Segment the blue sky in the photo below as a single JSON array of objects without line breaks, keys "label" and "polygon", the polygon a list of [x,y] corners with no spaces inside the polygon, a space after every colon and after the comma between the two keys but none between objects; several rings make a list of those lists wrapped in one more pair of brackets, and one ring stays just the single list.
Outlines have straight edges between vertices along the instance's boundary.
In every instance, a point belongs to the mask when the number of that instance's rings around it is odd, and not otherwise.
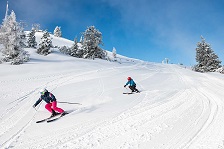
[{"label": "blue sky", "polygon": [[[82,32],[84,32],[88,26],[94,25],[98,30],[102,32],[104,46],[101,47],[111,52],[114,46],[119,54],[130,57],[152,62],[161,62],[165,58],[169,58],[171,63],[182,63],[189,66],[196,64],[195,59],[195,50],[197,42],[201,41],[200,36],[202,35],[211,46],[214,51],[219,57],[220,61],[224,61],[224,4],[224,0],[169,0],[82,0],[15,0],[17,1],[9,0],[9,11],[14,10],[18,21],[25,21],[27,25],[26,30],[31,30],[32,24],[37,23],[41,24],[41,29],[53,32],[56,26],[60,26],[62,31],[63,37],[72,40],[76,37],[80,38]],[[5,14],[6,0],[0,0],[0,18],[3,19]]]}]

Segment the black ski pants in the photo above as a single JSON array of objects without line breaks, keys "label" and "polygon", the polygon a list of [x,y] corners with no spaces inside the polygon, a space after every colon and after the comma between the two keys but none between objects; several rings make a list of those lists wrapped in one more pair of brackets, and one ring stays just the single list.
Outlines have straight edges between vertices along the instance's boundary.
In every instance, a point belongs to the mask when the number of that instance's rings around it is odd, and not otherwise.
[{"label": "black ski pants", "polygon": [[136,85],[132,85],[134,86],[129,86],[129,88],[133,91],[131,92],[136,92],[134,91],[139,92],[137,88],[136,90]]}]

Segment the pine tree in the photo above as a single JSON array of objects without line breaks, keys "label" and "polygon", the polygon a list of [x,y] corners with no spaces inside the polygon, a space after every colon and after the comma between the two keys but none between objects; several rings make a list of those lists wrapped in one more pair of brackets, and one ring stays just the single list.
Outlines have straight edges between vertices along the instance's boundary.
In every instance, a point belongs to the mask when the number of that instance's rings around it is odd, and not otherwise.
[{"label": "pine tree", "polygon": [[21,37],[20,45],[22,48],[26,48],[27,47],[26,42],[26,35],[23,29],[21,32],[20,39]]},{"label": "pine tree", "polygon": [[29,60],[29,54],[25,51],[24,51],[22,46],[21,46],[23,42],[23,36],[24,34],[23,29],[16,20],[16,16],[13,10],[9,16],[6,16],[0,29],[0,43],[2,43],[4,47],[2,50],[1,50],[4,56],[3,60],[1,61],[11,62],[11,64],[21,64]]},{"label": "pine tree", "polygon": [[74,57],[82,58],[83,52],[83,50],[79,48],[77,38],[75,38],[74,41],[74,43],[70,49],[70,54],[68,54]]},{"label": "pine tree", "polygon": [[102,33],[95,28],[94,26],[90,26],[90,28],[89,26],[83,34],[82,32],[83,38],[83,42],[82,46],[83,52],[83,56],[81,57],[86,58],[92,59],[97,58],[105,59],[106,55],[105,51],[100,48],[99,45],[102,44],[103,44],[102,41]]},{"label": "pine tree", "polygon": [[35,30],[33,27],[32,30],[28,33],[28,37],[27,42],[29,48],[36,48],[37,44],[35,34]]},{"label": "pine tree", "polygon": [[222,62],[220,61],[219,61],[218,57],[214,52],[211,47],[210,44],[206,43],[204,38],[201,36],[202,41],[200,42],[198,42],[196,50],[196,62],[198,62],[199,63],[195,65],[193,69],[196,71],[201,72],[213,72],[217,69],[221,67],[220,63]]},{"label": "pine tree", "polygon": [[37,49],[37,53],[41,55],[45,55],[45,56],[49,54],[50,52],[51,54],[51,52],[50,48],[53,47],[49,32],[45,31],[44,30],[43,37],[42,35],[41,40],[39,44],[39,48]]},{"label": "pine tree", "polygon": [[62,37],[61,27],[56,26],[56,27],[54,31],[54,36],[58,37]]},{"label": "pine tree", "polygon": [[224,74],[224,66],[221,67],[216,70],[216,71],[220,73]]},{"label": "pine tree", "polygon": [[114,60],[116,59],[116,50],[114,46],[112,52]]},{"label": "pine tree", "polygon": [[39,32],[40,30],[40,24],[32,24],[32,28],[36,31],[34,32]]},{"label": "pine tree", "polygon": [[80,43],[83,44],[83,36],[81,36],[80,39]]},{"label": "pine tree", "polygon": [[77,40],[77,38],[74,39],[74,45],[73,43],[72,47],[68,48],[69,47],[64,46],[60,48],[59,47],[60,52],[65,54],[68,55],[75,57],[82,58],[83,50],[79,48]]},{"label": "pine tree", "polygon": [[69,55],[70,51],[70,48],[66,46],[61,46],[63,47],[59,47],[59,51],[64,54]]}]

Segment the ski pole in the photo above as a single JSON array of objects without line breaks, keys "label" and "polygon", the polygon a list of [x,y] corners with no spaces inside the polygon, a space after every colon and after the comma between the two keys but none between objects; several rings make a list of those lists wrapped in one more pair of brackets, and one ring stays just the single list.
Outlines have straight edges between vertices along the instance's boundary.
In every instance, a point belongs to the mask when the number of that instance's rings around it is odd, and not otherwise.
[{"label": "ski pole", "polygon": [[125,86],[127,94],[129,92],[126,86]]},{"label": "ski pole", "polygon": [[38,107],[37,108],[37,109],[36,108],[37,107],[33,107],[37,112],[38,110],[37,111],[38,108],[39,109],[40,106],[42,102],[42,101],[38,104],[40,105],[37,105]]},{"label": "ski pole", "polygon": [[72,104],[76,104],[83,105],[81,103],[77,103],[69,102],[62,102],[58,101],[58,103],[63,103]]},{"label": "ski pole", "polygon": [[126,90],[128,90],[127,87],[126,88],[125,86]]},{"label": "ski pole", "polygon": [[37,111],[35,107],[33,108]]}]

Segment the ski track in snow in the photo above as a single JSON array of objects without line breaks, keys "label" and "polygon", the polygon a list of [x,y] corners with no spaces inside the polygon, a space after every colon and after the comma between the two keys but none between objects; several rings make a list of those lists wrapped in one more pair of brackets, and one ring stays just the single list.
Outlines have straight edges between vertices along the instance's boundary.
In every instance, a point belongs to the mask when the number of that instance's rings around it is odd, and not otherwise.
[{"label": "ski track in snow", "polygon": [[[20,126],[19,122],[20,123],[23,118],[29,116],[31,121],[35,115],[34,113],[32,118],[31,115],[31,113],[29,113],[31,109],[34,102],[33,100],[24,101],[24,100],[29,98],[33,98],[41,88],[45,87],[49,87],[54,86],[53,90],[54,89],[57,88],[59,85],[71,80],[75,77],[80,76],[94,72],[96,71],[91,71],[89,72],[88,72],[76,75],[71,77],[71,74],[68,75],[67,73],[64,75],[58,74],[60,75],[49,75],[52,77],[47,77],[47,80],[52,80],[47,82],[43,85],[38,88],[33,90],[29,93],[17,99],[12,102],[11,102],[6,106],[9,106],[2,114],[0,118],[2,119],[7,114],[11,112],[14,112],[11,116],[7,118],[0,122],[1,127],[0,128],[0,136],[11,131],[15,131],[13,129],[18,125]],[[12,141],[12,139],[23,131],[23,128],[28,127],[26,126],[30,124],[30,122],[29,122],[22,124],[21,129],[19,129],[19,131],[12,135],[12,136],[8,141],[4,142],[3,143],[3,144],[7,144]],[[20,82],[22,80],[14,80],[12,81],[4,81],[4,83],[10,83],[10,82],[14,83],[19,81]],[[37,77],[32,78],[36,80],[40,79],[39,76]],[[33,81],[32,79],[25,79],[22,81],[26,80]],[[37,99],[40,97],[34,97]],[[54,83],[57,82],[56,84]],[[18,109],[16,108],[19,107]]]},{"label": "ski track in snow", "polygon": [[[39,80],[43,78],[51,81],[46,81],[46,83],[37,88],[33,90],[29,93],[19,98],[14,100],[14,101],[9,103],[7,106],[9,106],[2,114],[0,118],[1,119],[7,115],[9,113],[15,111],[11,116],[5,119],[0,122],[1,127],[0,128],[0,136],[9,133],[9,135],[12,131],[12,133],[9,139],[2,143],[5,146],[10,146],[7,144],[9,144],[15,140],[21,133],[30,123],[30,121],[26,123],[20,124],[22,119],[25,117],[29,116],[31,121],[34,118],[35,114],[31,117],[29,112],[31,108],[34,101],[28,100],[28,102],[23,100],[30,98],[33,98],[41,88],[45,87],[49,88],[50,86],[53,90],[60,86],[65,84],[65,83],[70,81],[74,79],[75,78],[80,77],[84,80],[85,75],[89,75],[93,73],[101,71],[100,69],[98,70],[88,71],[80,74],[72,75],[72,72],[64,74],[53,74],[45,76],[41,76],[23,79],[3,81],[0,81],[1,84],[8,84],[8,86],[11,82],[13,84],[16,82],[21,82],[28,81]],[[96,94],[101,95],[102,95],[104,89],[102,80],[101,79],[99,73],[98,75],[99,85],[101,86],[98,90]],[[20,130],[16,127],[20,126]],[[15,128],[18,130],[12,130]],[[91,78],[89,79],[93,79],[95,78]],[[18,109],[16,108],[19,107]]]},{"label": "ski track in snow", "polygon": [[[51,80],[42,85],[32,88],[25,94],[9,103],[5,111],[0,117],[0,142],[3,148],[40,149],[48,148],[61,149],[67,148],[78,149],[87,149],[91,148],[104,149],[134,149],[139,148],[162,149],[177,149],[188,148],[192,149],[217,148],[223,148],[222,143],[224,139],[224,116],[223,101],[220,97],[224,97],[223,89],[224,85],[221,79],[214,78],[215,84],[205,76],[198,80],[190,76],[185,75],[177,71],[184,68],[173,66],[167,67],[158,67],[148,66],[143,63],[127,67],[123,66],[110,68],[104,68],[92,71],[88,71],[76,74],[74,70],[69,73],[65,73],[39,77],[39,76],[21,80],[16,80],[0,81],[0,84],[40,80],[44,81]],[[23,139],[27,129],[33,125],[37,125],[34,120],[37,112],[30,108],[35,100],[27,100],[28,98],[37,99],[38,95],[37,91],[42,87],[46,87],[53,91],[56,89],[72,82],[85,82],[93,79],[97,80],[95,96],[100,97],[107,93],[104,80],[107,73],[112,73],[116,76],[122,76],[126,78],[128,73],[139,69],[145,69],[145,73],[137,82],[139,88],[143,90],[140,94],[126,95],[135,98],[129,105],[126,105],[124,109],[107,116],[93,118],[80,124],[74,122],[73,126],[66,127],[52,134],[46,134],[31,137],[28,139]],[[143,81],[152,79],[156,74],[167,72],[167,79],[156,83],[164,83],[163,89],[153,88],[149,91]],[[60,120],[62,122],[67,119],[72,118],[72,114],[78,114],[89,107],[83,106],[81,108]],[[166,85],[166,83],[174,82],[173,89]],[[57,123],[51,123],[52,127],[56,127]],[[1,139],[6,135],[7,140]],[[8,117],[8,113],[13,113]],[[195,75],[200,76],[197,72]],[[223,136],[218,138],[215,136]]]}]

